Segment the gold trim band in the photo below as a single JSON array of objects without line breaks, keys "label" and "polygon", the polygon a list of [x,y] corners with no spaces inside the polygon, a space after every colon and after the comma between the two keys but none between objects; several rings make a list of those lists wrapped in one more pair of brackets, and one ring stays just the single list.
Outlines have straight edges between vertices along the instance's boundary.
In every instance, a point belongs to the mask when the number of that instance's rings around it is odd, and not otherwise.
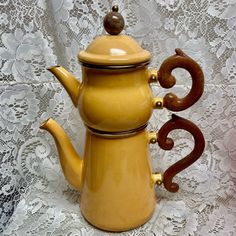
[{"label": "gold trim band", "polygon": [[113,132],[109,132],[105,131],[97,130],[93,128],[86,126],[89,131],[96,135],[102,136],[110,138],[116,138],[126,136],[124,137],[130,136],[136,134],[140,132],[146,128],[148,124],[146,122],[146,124],[139,127],[135,129],[124,131]]},{"label": "gold trim band", "polygon": [[100,69],[124,69],[137,68],[145,66],[149,64],[150,62],[150,60],[137,64],[123,65],[103,65],[91,64],[83,62],[79,60],[79,62],[82,66],[91,68]]}]

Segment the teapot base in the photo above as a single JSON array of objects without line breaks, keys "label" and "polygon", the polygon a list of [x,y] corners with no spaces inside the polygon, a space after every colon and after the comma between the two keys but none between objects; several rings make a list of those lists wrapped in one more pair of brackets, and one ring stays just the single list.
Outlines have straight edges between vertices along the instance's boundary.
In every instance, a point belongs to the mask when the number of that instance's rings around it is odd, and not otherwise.
[{"label": "teapot base", "polygon": [[106,231],[109,232],[122,232],[132,230],[136,228],[140,227],[150,220],[153,215],[153,214],[155,210],[155,206],[148,216],[145,217],[145,215],[141,220],[140,218],[137,222],[133,222],[131,225],[130,222],[126,222],[126,224],[125,224],[114,226],[109,223],[113,222],[112,218],[111,221],[112,222],[107,222],[104,224],[99,224],[96,222],[94,222],[86,217],[86,213],[85,215],[82,211],[82,214],[85,220],[91,225],[100,230]]}]

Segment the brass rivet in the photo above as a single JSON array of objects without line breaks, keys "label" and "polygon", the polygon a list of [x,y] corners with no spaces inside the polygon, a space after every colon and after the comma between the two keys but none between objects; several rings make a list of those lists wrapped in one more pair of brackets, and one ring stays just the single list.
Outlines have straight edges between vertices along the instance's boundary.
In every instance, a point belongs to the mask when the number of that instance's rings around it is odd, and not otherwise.
[{"label": "brass rivet", "polygon": [[157,76],[153,74],[150,76],[150,81],[154,82],[157,81]]},{"label": "brass rivet", "polygon": [[157,139],[155,138],[151,138],[150,141],[150,143],[155,144],[157,141]]},{"label": "brass rivet", "polygon": [[157,109],[158,108],[162,108],[162,102],[161,101],[157,101],[156,104]]},{"label": "brass rivet", "polygon": [[156,183],[158,184],[156,185],[161,185],[162,183],[161,179],[160,181],[159,179]]}]

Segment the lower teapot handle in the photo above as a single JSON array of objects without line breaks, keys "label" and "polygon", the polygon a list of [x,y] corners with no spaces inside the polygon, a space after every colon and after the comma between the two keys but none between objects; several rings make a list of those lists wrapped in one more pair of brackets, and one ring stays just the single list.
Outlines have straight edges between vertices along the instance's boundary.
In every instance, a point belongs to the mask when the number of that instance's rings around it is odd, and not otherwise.
[{"label": "lower teapot handle", "polygon": [[157,135],[157,141],[160,147],[165,150],[170,150],[172,149],[174,145],[174,141],[166,136],[173,130],[178,129],[182,129],[187,131],[193,135],[194,141],[194,147],[191,153],[171,166],[164,172],[162,181],[166,189],[171,192],[176,192],[180,189],[178,184],[173,182],[173,178],[175,175],[191,165],[192,164],[200,157],[203,152],[205,146],[205,142],[204,137],[202,133],[198,127],[195,124],[188,120],[172,114],[172,119],[167,122],[162,126]]}]

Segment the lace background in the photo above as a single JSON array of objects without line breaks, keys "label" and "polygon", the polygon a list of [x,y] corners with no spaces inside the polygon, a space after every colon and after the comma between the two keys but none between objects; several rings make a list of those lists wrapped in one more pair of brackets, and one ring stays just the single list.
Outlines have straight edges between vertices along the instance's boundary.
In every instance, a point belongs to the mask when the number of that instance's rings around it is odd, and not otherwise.
[{"label": "lace background", "polygon": [[[98,230],[87,224],[81,215],[78,202],[80,194],[68,186],[61,172],[53,138],[46,132],[38,130],[40,123],[51,116],[59,122],[70,136],[79,152],[83,154],[84,128],[77,111],[63,88],[45,68],[52,65],[59,64],[70,70],[76,77],[81,78],[81,72],[76,57],[77,53],[88,45],[96,35],[104,33],[102,26],[103,17],[115,3],[119,4],[120,10],[126,21],[125,33],[134,37],[143,47],[151,52],[153,56],[151,67],[158,68],[164,59],[173,54],[176,47],[180,48],[201,65],[205,75],[205,92],[201,99],[189,109],[177,114],[192,121],[200,127],[206,139],[206,148],[201,158],[192,166],[178,175],[175,180],[181,185],[177,194],[168,193],[162,186],[156,189],[158,199],[155,213],[150,221],[140,228],[121,234],[129,236],[154,235],[158,236],[175,235],[186,236],[190,235],[203,236],[228,236],[236,235],[236,79],[236,0],[158,0],[154,1],[142,0],[116,1],[80,0],[0,0],[0,146],[0,203],[0,228],[4,235],[113,235]],[[192,139],[187,133],[174,131],[172,135],[175,141],[175,148],[168,152],[159,149],[157,145],[151,145],[153,167],[155,171],[163,171],[174,162],[190,152],[192,145]],[[155,111],[150,121],[149,129],[158,130],[170,117],[171,113],[164,109]],[[187,74],[182,70],[176,70],[177,85],[174,91],[179,95],[185,94],[191,84]],[[155,95],[164,95],[167,91],[161,90],[157,84],[152,86]]]}]

